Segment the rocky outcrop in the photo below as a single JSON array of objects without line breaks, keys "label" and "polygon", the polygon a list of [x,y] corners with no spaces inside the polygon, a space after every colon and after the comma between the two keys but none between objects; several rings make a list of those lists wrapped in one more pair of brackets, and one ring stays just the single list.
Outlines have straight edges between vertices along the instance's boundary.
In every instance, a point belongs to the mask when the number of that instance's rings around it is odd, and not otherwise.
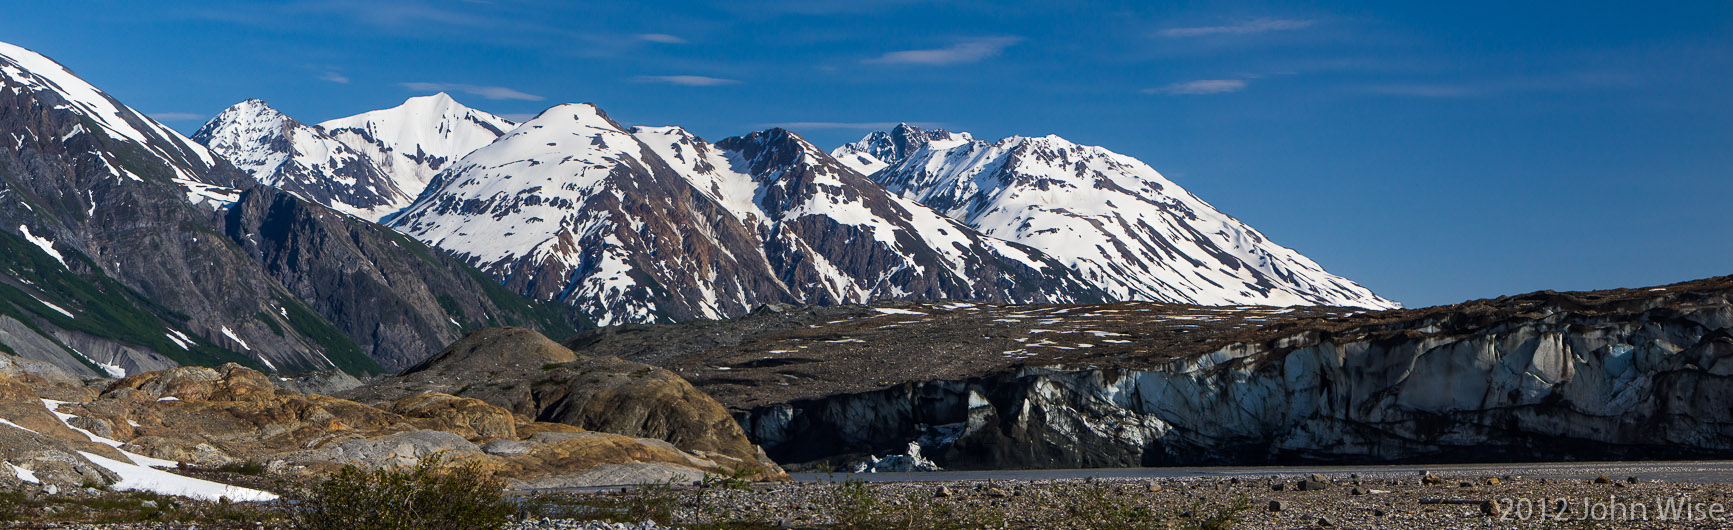
[{"label": "rocky outcrop", "polygon": [[489,438],[515,438],[515,426],[517,422],[512,413],[502,408],[477,399],[459,397],[437,393],[421,393],[400,399],[390,405],[388,410],[406,417],[427,420],[422,425],[432,430],[472,432],[474,437]]},{"label": "rocky outcrop", "polygon": [[947,468],[1077,467],[1429,460],[1541,460],[1727,456],[1733,453],[1733,413],[1723,405],[1733,392],[1733,278],[1720,278],[1648,290],[1534,294],[1424,310],[1377,313],[1361,318],[1273,325],[1244,341],[1140,368],[1029,367],[964,379],[903,384],[884,389],[758,407],[740,415],[749,433],[776,458],[793,462],[902,451],[910,441],[919,442],[925,455]]},{"label": "rocky outcrop", "polygon": [[[450,399],[472,398],[537,421],[564,424],[585,430],[666,441],[674,447],[723,462],[775,470],[777,466],[765,459],[722,405],[668,370],[616,358],[582,356],[530,330],[519,328],[487,328],[469,335],[413,370],[342,395],[366,403],[391,403],[392,410],[411,404],[451,403]],[[518,431],[517,435],[532,438],[538,435]]]},{"label": "rocky outcrop", "polygon": [[[23,482],[64,488],[86,483],[115,484],[115,466],[146,465],[171,468],[180,465],[214,467],[243,462],[262,464],[282,477],[315,480],[339,466],[411,465],[436,454],[450,463],[476,463],[519,485],[548,484],[617,485],[642,477],[697,477],[749,469],[742,460],[718,453],[685,450],[663,440],[587,431],[571,425],[538,422],[476,399],[433,393],[412,394],[380,408],[328,396],[304,394],[276,385],[267,375],[232,363],[218,368],[188,367],[138,374],[106,385],[101,394],[73,402],[43,401],[36,390],[50,381],[41,376],[24,383],[17,361],[0,362],[0,451],[1,486]],[[621,476],[609,470],[660,470]],[[776,477],[760,469],[759,477]]]}]

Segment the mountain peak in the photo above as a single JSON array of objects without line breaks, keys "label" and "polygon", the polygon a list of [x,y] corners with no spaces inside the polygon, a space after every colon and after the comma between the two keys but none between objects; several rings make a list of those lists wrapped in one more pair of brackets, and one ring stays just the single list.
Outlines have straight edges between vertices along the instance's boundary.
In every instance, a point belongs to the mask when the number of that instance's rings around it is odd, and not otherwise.
[{"label": "mountain peak", "polygon": [[208,144],[207,140],[221,128],[232,127],[239,122],[259,123],[260,122],[299,123],[271,106],[264,100],[257,98],[250,98],[230,106],[207,122],[194,134],[193,140]]},{"label": "mountain peak", "polygon": [[886,131],[873,131],[859,141],[840,147],[830,153],[839,161],[863,174],[871,174],[887,166],[896,164],[923,148],[945,149],[966,143],[974,142],[973,136],[968,133],[954,133],[941,129],[926,130],[916,125],[903,122]]},{"label": "mountain peak", "polygon": [[513,122],[492,114],[465,106],[446,93],[410,97],[398,106],[323,122],[318,125],[334,138],[370,158],[410,198],[417,196],[438,173],[463,156],[491,143],[516,126]]}]

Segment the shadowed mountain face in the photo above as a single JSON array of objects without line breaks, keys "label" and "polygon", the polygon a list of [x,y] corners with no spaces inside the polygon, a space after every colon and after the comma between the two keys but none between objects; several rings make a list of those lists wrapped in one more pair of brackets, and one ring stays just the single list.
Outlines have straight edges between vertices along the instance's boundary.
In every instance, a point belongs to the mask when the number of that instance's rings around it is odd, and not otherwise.
[{"label": "shadowed mountain face", "polygon": [[466,329],[488,324],[525,323],[545,329],[571,329],[558,310],[534,309],[518,296],[492,290],[468,267],[436,256],[389,230],[331,217],[333,213],[265,189],[242,195],[254,180],[202,146],[132,110],[45,57],[14,46],[0,44],[0,137],[8,146],[0,151],[0,242],[8,251],[0,254],[0,351],[54,363],[77,374],[115,376],[184,364],[214,365],[232,361],[262,370],[295,371],[335,368],[374,373],[419,361]]}]

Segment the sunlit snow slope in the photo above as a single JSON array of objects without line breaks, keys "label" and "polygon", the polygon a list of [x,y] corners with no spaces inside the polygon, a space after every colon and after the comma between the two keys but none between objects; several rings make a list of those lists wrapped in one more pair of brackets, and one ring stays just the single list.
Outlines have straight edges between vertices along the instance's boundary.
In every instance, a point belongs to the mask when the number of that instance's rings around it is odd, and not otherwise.
[{"label": "sunlit snow slope", "polygon": [[902,197],[922,203],[988,235],[1034,247],[1068,265],[1115,300],[1147,300],[1203,304],[1328,305],[1391,308],[1399,306],[1348,280],[1331,274],[1305,256],[1269,241],[1264,235],[1182,189],[1139,160],[1098,147],[1075,144],[1056,136],[1007,138],[990,144],[966,136],[903,125],[838,149],[836,154],[861,161],[861,168],[879,167],[870,177]]}]

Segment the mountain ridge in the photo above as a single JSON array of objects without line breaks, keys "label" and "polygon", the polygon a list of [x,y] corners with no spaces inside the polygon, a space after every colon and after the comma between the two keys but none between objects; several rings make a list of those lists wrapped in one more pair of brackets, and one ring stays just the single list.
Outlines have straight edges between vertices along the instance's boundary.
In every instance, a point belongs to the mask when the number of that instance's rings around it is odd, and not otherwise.
[{"label": "mountain ridge", "polygon": [[901,125],[889,132],[876,132],[837,151],[858,156],[894,155],[870,177],[895,193],[931,207],[990,236],[1027,244],[1057,257],[1120,300],[1142,300],[1205,304],[1332,305],[1387,309],[1400,306],[1350,281],[1331,274],[1303,255],[1269,241],[1262,233],[1219,211],[1138,160],[1099,147],[1079,145],[1054,135],[1038,137],[1012,136],[990,144],[966,135]]}]

